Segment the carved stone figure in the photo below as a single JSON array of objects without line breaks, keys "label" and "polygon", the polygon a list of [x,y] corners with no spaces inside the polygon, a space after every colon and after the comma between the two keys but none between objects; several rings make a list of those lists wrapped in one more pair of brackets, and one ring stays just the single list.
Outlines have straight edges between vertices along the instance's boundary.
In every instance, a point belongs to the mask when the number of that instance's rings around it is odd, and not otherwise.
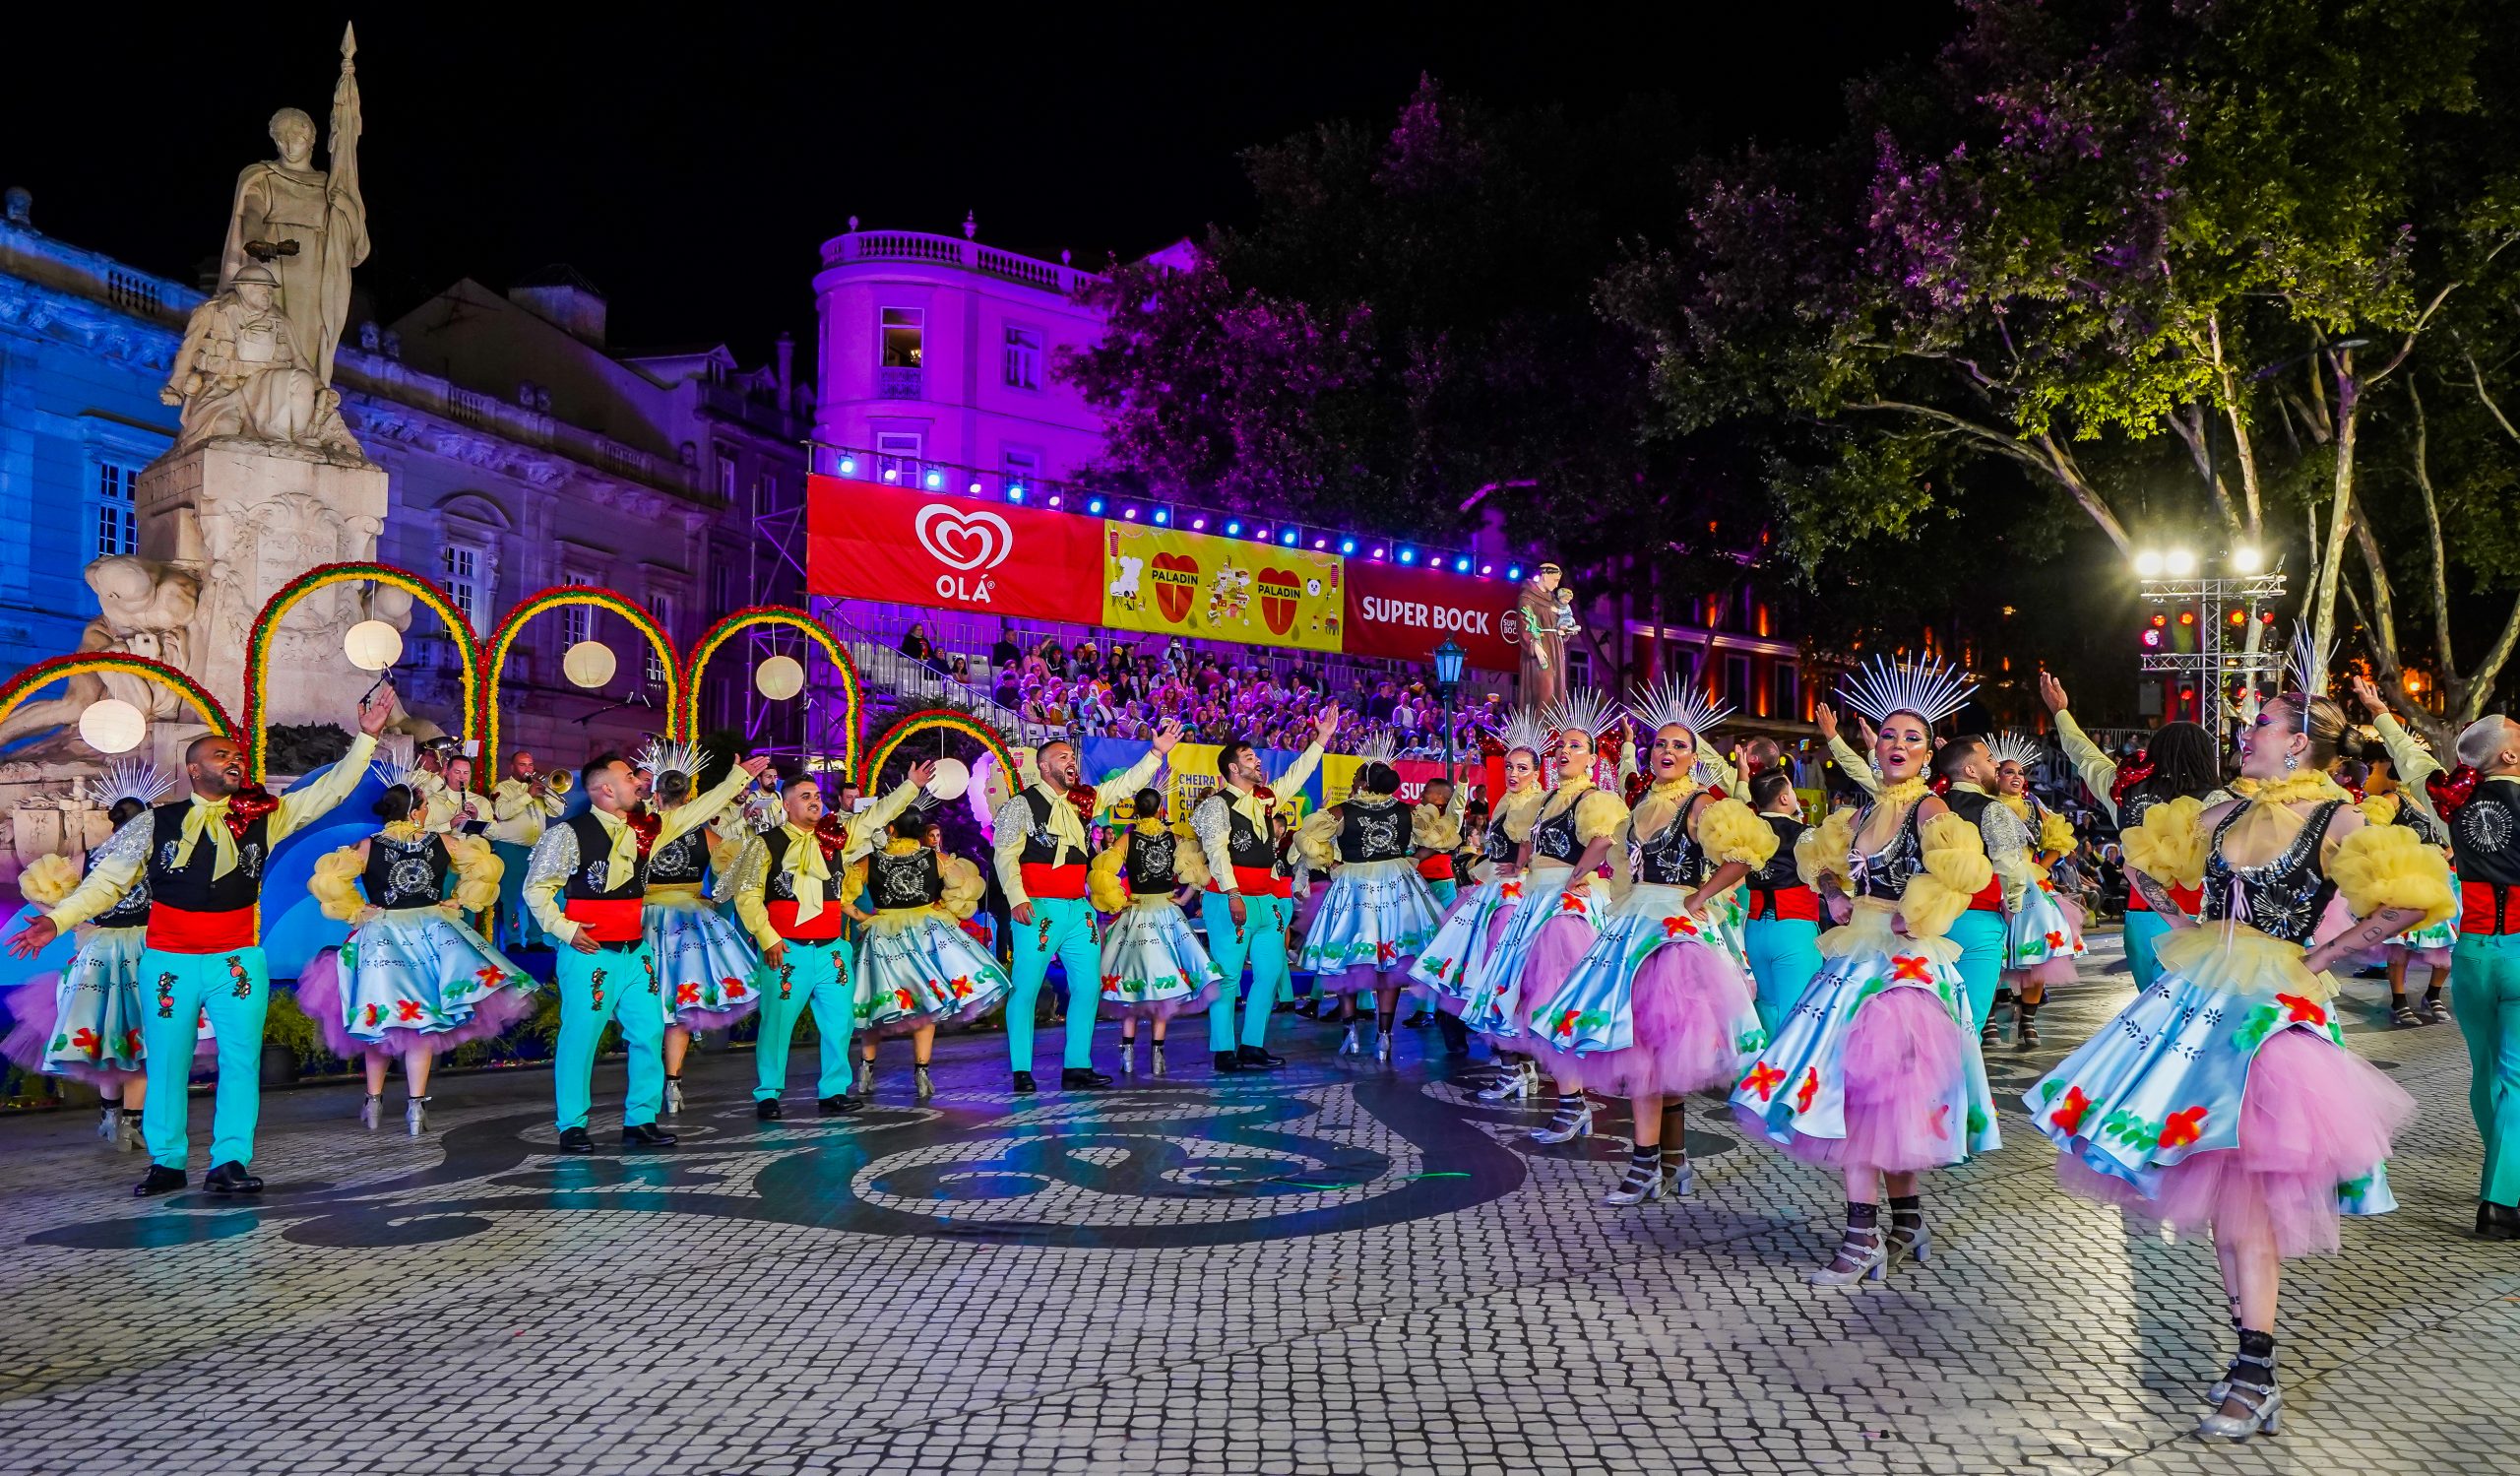
[{"label": "carved stone figure", "polygon": [[239,438],[303,446],[364,462],[339,412],[340,396],[319,379],[300,356],[290,323],[277,302],[278,279],[260,262],[247,262],[226,289],[194,308],[160,401],[182,409],[176,454],[213,439]]},{"label": "carved stone figure", "polygon": [[[158,660],[185,671],[193,663],[191,626],[201,590],[197,576],[172,565],[135,556],[119,555],[97,559],[84,571],[101,609],[87,624],[78,650],[83,653],[112,652]],[[23,704],[0,725],[0,746],[32,734],[54,733],[13,756],[90,755],[77,737],[77,721],[91,704],[110,696],[132,704],[151,720],[198,721],[177,695],[160,683],[110,672],[70,677],[60,697]]]},{"label": "carved stone figure", "polygon": [[328,168],[313,168],[314,124],[304,111],[291,107],[275,112],[269,129],[282,157],[247,166],[238,178],[220,264],[220,291],[226,292],[250,262],[260,259],[276,270],[280,305],[288,319],[298,359],[325,385],[331,384],[335,352],[348,317],[350,271],[368,255],[369,239],[356,163],[356,146],[362,122],[353,63],[354,34],[346,27],[327,141]]},{"label": "carved stone figure", "polygon": [[1562,570],[1554,563],[1544,563],[1526,580],[1518,598],[1513,635],[1521,650],[1520,698],[1527,705],[1541,708],[1563,699],[1568,691],[1566,653],[1568,643],[1581,629],[1573,611],[1573,592],[1561,588]]}]

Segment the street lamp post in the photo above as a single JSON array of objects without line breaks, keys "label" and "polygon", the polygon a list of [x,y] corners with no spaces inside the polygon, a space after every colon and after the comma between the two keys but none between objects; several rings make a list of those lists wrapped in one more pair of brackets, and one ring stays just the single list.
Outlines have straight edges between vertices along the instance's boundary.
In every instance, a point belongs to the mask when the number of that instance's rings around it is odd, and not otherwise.
[{"label": "street lamp post", "polygon": [[[2260,549],[2244,545],[2230,550],[2217,573],[2189,549],[2146,550],[2136,555],[2134,566],[2147,604],[2193,610],[2197,630],[2193,651],[2176,650],[2175,641],[2145,651],[2139,664],[2143,674],[2193,679],[2198,699],[2198,722],[2223,741],[2236,682],[2242,686],[2241,711],[2245,716],[2259,704],[2260,683],[2279,674],[2280,656],[2263,638],[2264,607],[2282,598],[2288,585],[2281,568],[2267,569]],[[2243,637],[2236,651],[2227,641],[2223,611],[2236,608],[2242,612]]]},{"label": "street lamp post", "polygon": [[1453,770],[1456,724],[1454,707],[1467,651],[1448,636],[1432,653],[1438,694],[1444,705],[1444,770],[1448,780]]}]

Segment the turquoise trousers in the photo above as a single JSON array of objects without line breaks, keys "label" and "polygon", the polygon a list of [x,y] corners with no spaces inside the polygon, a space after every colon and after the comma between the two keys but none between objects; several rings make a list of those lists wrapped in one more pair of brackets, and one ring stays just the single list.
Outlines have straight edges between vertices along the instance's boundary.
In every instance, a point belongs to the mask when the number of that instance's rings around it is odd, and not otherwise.
[{"label": "turquoise trousers", "polygon": [[1949,929],[1948,937],[1963,949],[1956,965],[1962,976],[1974,1022],[1983,1027],[1990,1016],[2004,961],[2006,925],[2002,912],[1973,909],[1962,913]]},{"label": "turquoise trousers", "polygon": [[855,1017],[855,996],[850,971],[850,945],[844,938],[823,942],[787,941],[782,964],[774,968],[765,963],[755,979],[761,1002],[759,1033],[756,1045],[756,1100],[776,1099],[786,1087],[792,1033],[807,1005],[811,1007],[818,1034],[819,1073],[815,1095],[823,1099],[847,1094],[851,1074],[848,1049]]},{"label": "turquoise trousers", "polygon": [[2480,1198],[2502,1206],[2520,1206],[2520,934],[2461,934],[2453,950],[2452,1007],[2472,1060],[2471,1107],[2484,1146]]},{"label": "turquoise trousers", "polygon": [[142,1031],[148,1088],[142,1119],[145,1140],[154,1164],[182,1172],[188,1165],[189,1079],[200,1017],[206,1010],[218,1044],[211,1165],[251,1163],[259,1115],[260,1071],[269,990],[266,957],[260,945],[228,952],[194,954],[146,949],[137,963],[144,994]]},{"label": "turquoise trousers", "polygon": [[1211,891],[1202,896],[1202,914],[1210,954],[1224,975],[1219,996],[1210,1013],[1211,1051],[1225,1052],[1236,1049],[1233,997],[1247,962],[1252,984],[1244,1000],[1239,1045],[1265,1046],[1267,1027],[1280,991],[1291,979],[1286,933],[1294,914],[1294,899],[1244,894],[1245,922],[1239,929],[1233,922],[1228,894]]},{"label": "turquoise trousers", "polygon": [[1100,995],[1100,943],[1094,911],[1088,899],[1033,899],[1031,925],[1013,924],[1013,991],[1005,1014],[1012,1070],[1030,1071],[1033,1067],[1037,1000],[1052,959],[1059,961],[1068,984],[1069,996],[1065,1027],[1063,1064],[1072,1069],[1092,1066],[1092,1040]]},{"label": "turquoise trousers", "polygon": [[627,1054],[627,1087],[622,1125],[653,1124],[662,1105],[664,1082],[662,1055],[664,1021],[651,950],[644,941],[633,947],[585,953],[565,944],[557,949],[554,975],[561,1001],[561,1028],[555,1052],[554,1086],[558,1128],[585,1127],[588,1122],[595,1058],[606,1021],[617,1019]]},{"label": "turquoise trousers", "polygon": [[494,841],[491,848],[503,865],[497,918],[497,943],[504,950],[543,945],[547,939],[532,916],[524,898],[524,883],[533,848]]},{"label": "turquoise trousers", "polygon": [[1755,985],[1755,1006],[1763,1026],[1773,1035],[1823,964],[1816,943],[1820,925],[1811,919],[1764,918],[1747,921],[1744,926],[1745,950]]},{"label": "turquoise trousers", "polygon": [[2122,940],[2131,980],[2139,992],[2150,988],[2162,970],[2156,951],[2157,942],[2174,926],[2161,914],[2147,910],[2137,910],[2126,913],[2122,932]]}]

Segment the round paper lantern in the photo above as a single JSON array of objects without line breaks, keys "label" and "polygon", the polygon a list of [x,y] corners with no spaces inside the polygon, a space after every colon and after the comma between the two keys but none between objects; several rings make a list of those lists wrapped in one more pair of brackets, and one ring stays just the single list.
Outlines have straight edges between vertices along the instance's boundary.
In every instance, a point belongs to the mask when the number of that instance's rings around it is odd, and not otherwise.
[{"label": "round paper lantern", "polygon": [[926,787],[927,793],[941,801],[950,801],[961,797],[969,791],[972,777],[971,770],[960,760],[949,757],[936,761],[934,773]]},{"label": "round paper lantern", "polygon": [[93,748],[101,753],[114,754],[127,752],[137,747],[146,737],[147,719],[137,707],[121,699],[105,698],[92,704],[81,713],[79,728],[82,738]]},{"label": "round paper lantern", "polygon": [[797,695],[804,685],[805,674],[802,665],[793,658],[784,655],[774,655],[761,663],[756,670],[755,678],[757,690],[766,698],[776,701],[788,699]]},{"label": "round paper lantern", "polygon": [[352,665],[360,671],[381,672],[395,665],[404,653],[404,640],[400,631],[386,621],[370,619],[356,623],[346,632],[344,640],[346,654]]},{"label": "round paper lantern", "polygon": [[599,688],[609,681],[615,674],[616,658],[610,647],[601,642],[590,639],[573,644],[564,655],[562,665],[563,673],[572,683],[587,689]]}]

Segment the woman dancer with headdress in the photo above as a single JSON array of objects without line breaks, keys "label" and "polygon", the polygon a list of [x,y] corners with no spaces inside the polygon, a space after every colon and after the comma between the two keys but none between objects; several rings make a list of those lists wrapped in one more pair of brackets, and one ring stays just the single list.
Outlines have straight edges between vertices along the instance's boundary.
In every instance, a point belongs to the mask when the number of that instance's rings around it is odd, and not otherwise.
[{"label": "woman dancer with headdress", "polygon": [[[1455,1055],[1467,1055],[1469,1032],[1461,1020],[1495,942],[1522,891],[1520,850],[1548,794],[1539,781],[1549,739],[1532,712],[1517,709],[1502,730],[1504,792],[1494,798],[1480,843],[1483,874],[1471,892],[1458,900],[1410,969],[1413,980],[1426,988],[1437,1008],[1448,1050]],[[1519,1077],[1519,1066],[1508,1072]]]},{"label": "woman dancer with headdress", "polygon": [[[2047,986],[2073,982],[2076,960],[2086,951],[2080,904],[2057,893],[2048,868],[2075,849],[2076,839],[2071,823],[2043,804],[2029,790],[2029,774],[2043,756],[2039,742],[2027,734],[2003,733],[1989,740],[1988,749],[2000,781],[1994,798],[2020,819],[2032,839],[2026,875],[2018,879],[2019,902],[2007,916],[2002,984],[2010,991],[2015,1010],[2015,1047],[2027,1051],[2040,1043],[2036,1019]],[[2000,1043],[2000,1032],[1991,1016],[1982,1028],[1982,1046]]]},{"label": "woman dancer with headdress", "polygon": [[[2225,790],[2218,738],[2201,725],[2185,722],[2165,723],[2150,736],[2141,760],[2122,766],[2100,750],[2069,713],[2067,691],[2051,674],[2041,673],[2041,697],[2055,719],[2059,738],[2079,777],[2119,828],[2122,844],[2138,831],[2151,807],[2184,798],[2212,804],[2231,797]],[[2138,991],[2149,989],[2159,972],[2154,946],[2174,923],[2171,916],[2155,911],[2140,889],[2130,886],[2121,936],[2131,979]],[[2181,917],[2194,918],[2203,901],[2193,889],[2169,884],[2165,891]],[[2130,873],[2140,865],[2129,846],[2125,860]]]},{"label": "woman dancer with headdress", "polygon": [[[92,921],[68,966],[58,976],[38,976],[14,989],[6,1001],[14,1026],[0,1045],[0,1054],[26,1070],[80,1080],[95,1088],[103,1100],[98,1134],[124,1152],[140,1147],[140,1116],[147,1094],[141,1025],[144,1007],[137,965],[145,942],[151,896],[145,873],[112,909]],[[144,760],[117,760],[90,784],[90,796],[116,829],[171,795],[173,780]],[[71,893],[85,873],[65,856],[47,855],[31,864],[18,882],[23,899],[32,907],[49,909]],[[205,1029],[197,1035],[196,1059],[207,1059],[215,1054],[215,1040]]]},{"label": "woman dancer with headdress", "polygon": [[[413,1137],[424,1131],[432,1059],[468,1041],[490,1038],[533,1011],[536,983],[461,918],[495,905],[502,866],[486,841],[457,832],[424,833],[416,818],[420,802],[408,771],[386,770],[386,792],[375,807],[383,825],[375,835],[319,859],[307,887],[329,918],[353,925],[346,943],[312,960],[298,980],[297,998],[331,1053],[362,1063],[367,1081],[360,1122],[369,1131],[380,1127],[385,1080],[392,1059],[403,1059],[407,1089],[406,1127]],[[451,898],[446,887],[450,871],[458,878]]]},{"label": "woman dancer with headdress", "polygon": [[1634,1135],[1630,1164],[1605,1204],[1635,1205],[1672,1193],[1686,1196],[1694,1184],[1683,1137],[1686,1094],[1738,1079],[1741,1059],[1767,1041],[1741,962],[1722,938],[1716,906],[1776,850],[1777,834],[1745,804],[1703,789],[1696,774],[1701,737],[1730,714],[1681,682],[1668,681],[1640,693],[1636,710],[1653,723],[1647,770],[1649,781],[1610,852],[1615,872],[1628,882],[1587,953],[1549,1002],[1527,1015],[1534,1054],[1562,1084],[1631,1099]]},{"label": "woman dancer with headdress", "polygon": [[[1841,810],[1804,835],[1796,850],[1803,876],[1821,891],[1838,926],[1818,939],[1825,963],[1731,1096],[1736,1121],[1801,1160],[1843,1170],[1847,1195],[1845,1235],[1831,1261],[1804,1278],[1822,1286],[1880,1280],[1893,1260],[1926,1260],[1931,1244],[1917,1186],[1920,1171],[1952,1165],[2001,1145],[1971,1011],[1948,929],[1994,876],[1978,827],[1930,793],[1924,780],[1934,725],[1960,708],[1974,683],[1938,661],[1893,663],[1879,657],[1841,685],[1844,700],[1875,723],[1873,761],[1881,786],[1860,812]],[[1892,1208],[1886,1235],[1878,1219],[1884,1190]]]},{"label": "woman dancer with headdress", "polygon": [[[664,1115],[678,1114],[685,1104],[680,1076],[694,1035],[733,1025],[758,1008],[761,999],[755,982],[762,958],[742,927],[704,895],[703,884],[722,846],[719,824],[736,813],[731,805],[725,812],[650,850],[642,919],[667,1019],[663,1046]],[[633,769],[649,773],[654,806],[661,815],[691,802],[706,756],[693,745],[651,740],[632,760]],[[724,845],[721,875],[731,869],[736,847]]]},{"label": "woman dancer with headdress", "polygon": [[1398,799],[1401,779],[1389,762],[1390,740],[1381,738],[1364,744],[1349,797],[1308,816],[1296,832],[1296,846],[1307,866],[1332,872],[1332,880],[1310,919],[1294,968],[1314,973],[1316,992],[1337,996],[1345,1032],[1339,1055],[1358,1055],[1357,995],[1370,992],[1375,1001],[1377,1062],[1391,1063],[1397,1001],[1414,964],[1444,920],[1413,858],[1416,806]]},{"label": "woman dancer with headdress", "polygon": [[[1464,1022],[1501,1050],[1529,1053],[1532,1045],[1524,1023],[1544,1010],[1594,942],[1606,909],[1595,886],[1596,876],[1628,813],[1625,802],[1594,782],[1598,738],[1615,720],[1614,713],[1590,692],[1576,692],[1544,714],[1556,780],[1521,849],[1526,892],[1512,910],[1481,974]],[[1541,1143],[1563,1142],[1589,1134],[1592,1117],[1589,1105],[1570,1077],[1558,1077],[1552,1122],[1533,1135]],[[1538,1081],[1538,1066],[1527,1055],[1518,1071],[1479,1095],[1490,1102],[1528,1096]]]},{"label": "woman dancer with headdress", "polygon": [[[2203,886],[2203,925],[2177,918],[2158,948],[2162,971],[2152,986],[2024,1097],[2038,1126],[2062,1148],[2057,1174],[2066,1189],[2175,1228],[2211,1228],[2238,1346],[2224,1380],[2211,1390],[2199,1434],[2234,1439],[2276,1429],[2280,1407],[2273,1339],[2282,1258],[2339,1250],[2339,1214],[2379,1214],[2395,1206],[2383,1170],[2394,1130],[2416,1111],[2409,1094],[2347,1047],[2328,1007],[2338,986],[2328,967],[2450,910],[2446,862],[2406,827],[2368,824],[2323,770],[2360,743],[2335,702],[2320,694],[2327,663],[2298,639],[2292,665],[2300,686],[2269,703],[2240,739],[2240,775],[2248,797],[2205,807],[2181,799],[2146,814],[2150,856],[2139,882],[2166,916],[2174,911],[2165,880]],[[2357,921],[2334,926],[2329,903],[2339,896]]]},{"label": "woman dancer with headdress", "polygon": [[1223,985],[1223,974],[1189,925],[1180,903],[1205,888],[1209,875],[1198,845],[1183,844],[1165,819],[1163,792],[1147,787],[1132,797],[1129,819],[1093,863],[1088,879],[1097,910],[1111,918],[1102,931],[1101,1005],[1103,1015],[1121,1020],[1121,1072],[1133,1075],[1138,1021],[1150,1021],[1152,1074],[1166,1074],[1165,1048],[1167,1022],[1175,1014],[1200,1012],[1212,1007]]},{"label": "woman dancer with headdress", "polygon": [[[936,1026],[971,1019],[988,1010],[1011,993],[1013,983],[988,950],[958,925],[976,911],[986,889],[976,866],[962,858],[946,856],[924,843],[931,824],[923,805],[914,805],[892,822],[889,840],[851,866],[842,892],[850,917],[867,926],[857,978],[857,1020],[861,1034],[858,1096],[872,1096],[877,1038],[907,1032],[913,1040],[915,1096],[922,1101],[934,1095],[929,1069]],[[874,911],[859,910],[855,898],[870,896]],[[1071,1008],[1087,1008],[1083,998],[1072,998]]]},{"label": "woman dancer with headdress", "polygon": [[[2427,789],[2443,771],[2441,764],[2414,738],[2389,711],[2373,682],[2357,674],[2350,687],[2382,741],[2389,770],[2385,781],[2374,768],[2361,806],[2370,823],[2403,825],[2449,855],[2448,819]],[[2454,865],[2450,877],[2455,910],[2448,919],[2392,939],[2383,951],[2391,996],[2391,1022],[2399,1029],[2441,1023],[2449,1018],[2442,999],[2451,980],[2453,954],[2462,931],[2458,903],[2464,891]],[[2405,994],[2410,963],[2422,963],[2429,977],[2420,1004],[2411,1004]]]}]

